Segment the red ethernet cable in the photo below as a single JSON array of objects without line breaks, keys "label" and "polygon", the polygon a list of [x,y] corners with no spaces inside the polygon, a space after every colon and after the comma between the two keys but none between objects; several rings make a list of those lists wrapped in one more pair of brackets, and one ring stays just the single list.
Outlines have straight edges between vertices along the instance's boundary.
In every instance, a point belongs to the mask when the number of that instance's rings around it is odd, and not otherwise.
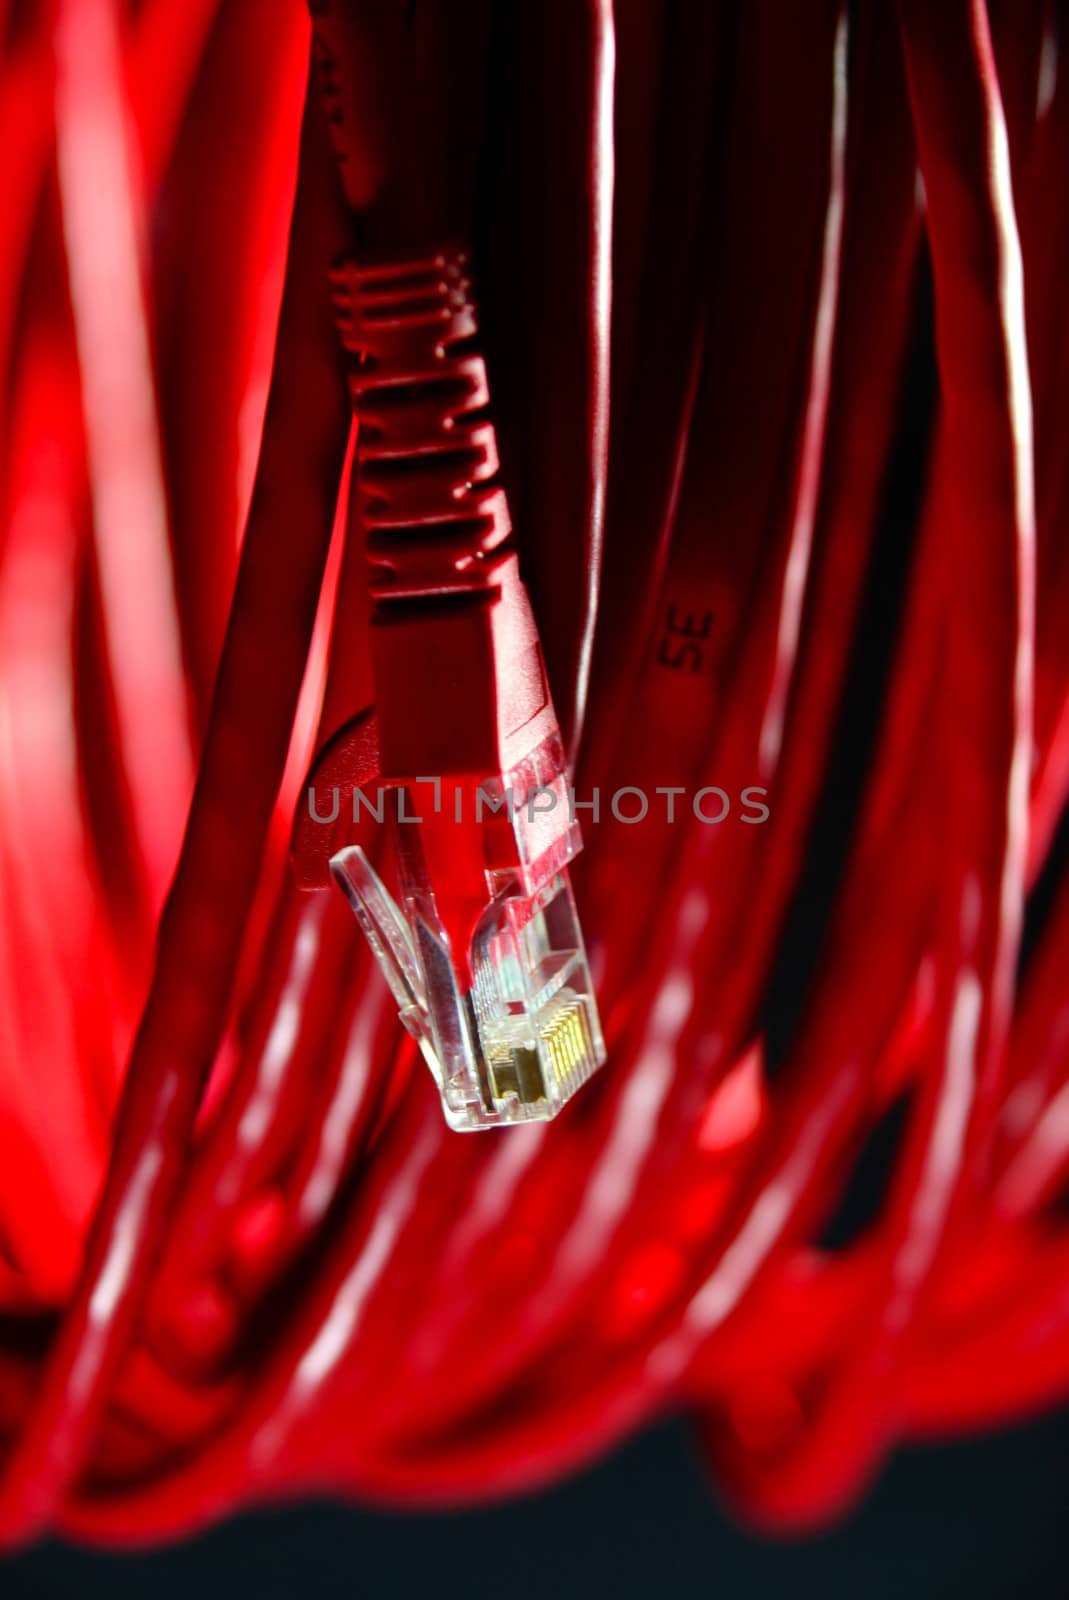
[{"label": "red ethernet cable", "polygon": [[[1069,1395],[1067,940],[1063,821],[1069,786],[1065,161],[1069,92],[1061,5],[764,3],[320,4],[298,2],[59,0],[0,10],[0,123],[13,177],[0,228],[0,1339],[0,1538],[14,1544],[50,1528],[104,1542],[168,1539],[253,1501],[322,1490],[408,1504],[470,1502],[548,1482],[670,1405],[688,1407],[739,1514],[780,1528],[820,1523],[850,1504],[899,1438],[991,1426]],[[866,1146],[897,1115],[905,1127],[876,1213],[844,1238],[834,1224]],[[798,949],[812,950],[802,1003],[780,1017],[784,950]],[[844,834],[824,913],[812,913],[811,857]],[[554,948],[568,974],[546,1003],[528,979]],[[528,1124],[458,1139],[418,1065],[423,1052],[453,1125]],[[888,633],[875,690],[864,636],[881,618]],[[844,756],[858,703],[870,747]],[[517,802],[474,823],[476,796]],[[568,786],[587,807],[579,857]],[[80,181],[89,150],[110,181]]]},{"label": "red ethernet cable", "polygon": [[[354,469],[358,514],[372,568],[370,625],[377,704],[332,736],[298,819],[297,870],[311,887],[336,879],[349,896],[397,998],[401,1016],[437,1077],[447,1119],[456,1128],[480,1128],[555,1115],[604,1059],[604,1049],[566,867],[580,848],[576,816],[537,633],[510,536],[493,426],[486,418],[485,364],[471,351],[478,332],[465,254],[454,248],[349,264],[334,274],[344,339],[357,361],[351,378],[357,431]],[[362,848],[344,843],[364,812],[385,823],[387,800],[408,918],[404,919]]]},{"label": "red ethernet cable", "polygon": [[[371,565],[369,630],[376,701],[331,736],[298,816],[295,850],[298,876],[310,887],[336,880],[348,896],[385,972],[402,1017],[437,1079],[446,1117],[453,1128],[479,1128],[555,1116],[604,1059],[604,1046],[568,873],[582,839],[538,633],[520,573],[501,473],[467,248],[436,240],[435,230],[472,211],[463,183],[472,166],[468,71],[451,76],[451,63],[478,63],[487,19],[428,7],[418,27],[397,9],[381,13],[320,0],[312,6],[314,68],[353,217],[354,253],[333,272],[340,330],[350,362],[355,425],[354,510]],[[361,818],[384,823],[388,796],[391,841],[400,865],[402,914],[361,846],[346,843]]]}]

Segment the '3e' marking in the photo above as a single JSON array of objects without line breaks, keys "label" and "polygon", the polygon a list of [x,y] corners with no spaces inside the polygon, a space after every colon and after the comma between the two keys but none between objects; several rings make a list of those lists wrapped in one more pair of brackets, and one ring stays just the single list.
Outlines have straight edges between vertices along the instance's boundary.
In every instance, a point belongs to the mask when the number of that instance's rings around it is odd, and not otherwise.
[{"label": "'3e' marking", "polygon": [[679,616],[676,605],[672,603],[668,608],[657,656],[658,663],[674,670],[688,670],[693,673],[700,671],[707,655],[703,647],[709,636],[714,618],[713,611],[695,612]]}]

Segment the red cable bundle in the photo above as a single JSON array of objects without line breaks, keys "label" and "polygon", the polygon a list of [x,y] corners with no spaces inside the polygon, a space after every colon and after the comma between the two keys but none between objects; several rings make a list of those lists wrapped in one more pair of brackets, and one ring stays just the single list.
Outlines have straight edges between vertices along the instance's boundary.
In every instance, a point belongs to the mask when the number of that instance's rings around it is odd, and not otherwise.
[{"label": "red cable bundle", "polygon": [[[3,464],[0,534],[0,1534],[14,1543],[52,1526],[99,1540],[164,1538],[258,1498],[322,1489],[409,1502],[451,1502],[518,1490],[569,1469],[667,1405],[687,1405],[744,1514],[780,1526],[826,1518],[850,1500],[898,1437],[992,1424],[1069,1393],[1069,1244],[1058,1202],[1069,1164],[1069,896],[1056,839],[1069,787],[1064,361],[1068,87],[1056,5],[757,3],[471,5],[317,5],[314,83],[297,136],[309,27],[298,3],[56,1],[1,9],[0,110],[13,180],[0,227]],[[451,1133],[341,897],[300,896],[287,854],[309,756],[374,698],[364,498],[349,495],[350,391],[329,276],[341,258],[401,260],[452,237],[474,244],[483,349],[454,351],[469,378],[484,355],[503,484],[581,801],[599,797],[576,873],[609,1061],[558,1121],[466,1139]],[[768,997],[808,899],[798,891],[844,770],[840,727],[864,630],[881,614],[898,624],[882,692],[864,698],[868,755],[846,755],[859,795],[800,1009],[784,1045]],[[906,1124],[878,1213],[842,1244],[827,1234],[863,1145],[897,1108]],[[938,386],[920,420],[907,377],[927,349],[929,262]],[[481,410],[469,435],[481,508],[497,450]],[[900,492],[905,435],[917,503],[880,531]],[[901,616],[873,591],[900,573]]]}]

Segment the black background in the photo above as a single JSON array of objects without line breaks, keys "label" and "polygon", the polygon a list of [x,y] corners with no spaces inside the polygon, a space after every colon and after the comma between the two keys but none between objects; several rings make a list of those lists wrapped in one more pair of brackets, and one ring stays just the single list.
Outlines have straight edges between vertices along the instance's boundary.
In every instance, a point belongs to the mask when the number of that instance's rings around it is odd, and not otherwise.
[{"label": "black background", "polygon": [[477,1512],[426,1517],[387,1515],[323,1504],[276,1509],[240,1519],[189,1544],[149,1555],[103,1555],[48,1544],[0,1565],[2,1600],[118,1600],[301,1596],[314,1600],[584,1600],[787,1600],[790,1596],[876,1600],[902,1596],[926,1600],[1065,1600],[1069,1593],[1069,1412],[989,1438],[902,1452],[892,1462],[859,1510],[834,1532],[800,1540],[762,1541],[736,1527],[720,1507],[682,1421],[663,1424],[583,1476],[544,1495]]}]

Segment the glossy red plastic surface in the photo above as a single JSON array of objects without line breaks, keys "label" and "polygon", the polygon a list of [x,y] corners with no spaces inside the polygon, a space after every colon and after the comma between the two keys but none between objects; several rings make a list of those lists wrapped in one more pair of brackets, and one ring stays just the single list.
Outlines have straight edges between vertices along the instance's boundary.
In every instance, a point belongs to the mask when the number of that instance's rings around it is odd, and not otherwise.
[{"label": "glossy red plastic surface", "polygon": [[[316,89],[301,112],[310,44],[306,14],[290,1],[53,0],[1,8],[0,109],[10,180],[0,221],[0,1130],[0,1537],[19,1542],[49,1526],[109,1542],[166,1538],[256,1499],[323,1490],[408,1503],[451,1503],[521,1490],[569,1471],[668,1405],[694,1412],[721,1482],[746,1517],[784,1528],[828,1518],[850,1502],[899,1438],[990,1425],[1069,1395],[1069,1249],[1060,1199],[1069,1167],[1069,894],[1055,844],[1069,788],[1068,457],[1069,79],[1048,4],[725,2],[472,5],[450,31],[447,6],[316,5]],[[515,536],[581,798],[602,791],[576,881],[610,1051],[608,1064],[556,1123],[467,1139],[451,1135],[341,897],[300,894],[287,861],[292,818],[313,751],[374,698],[365,543],[350,503],[351,409],[328,275],[353,242],[375,249],[470,236],[477,250],[485,361]],[[871,749],[800,1011],[785,1031],[768,1003],[821,820],[842,805],[838,726],[878,576],[899,539],[903,592],[883,692],[866,701]],[[906,1127],[876,1216],[844,1243],[825,1237],[866,1138],[903,1104]],[[914,507],[881,533],[897,449],[912,427],[931,439]],[[912,352],[926,343],[929,267],[938,389],[919,424],[905,397]],[[625,787],[650,796],[648,818],[626,823],[609,803]],[[723,823],[702,823],[690,800],[716,787],[730,800]],[[738,798],[762,790],[768,820],[748,826]]]}]

